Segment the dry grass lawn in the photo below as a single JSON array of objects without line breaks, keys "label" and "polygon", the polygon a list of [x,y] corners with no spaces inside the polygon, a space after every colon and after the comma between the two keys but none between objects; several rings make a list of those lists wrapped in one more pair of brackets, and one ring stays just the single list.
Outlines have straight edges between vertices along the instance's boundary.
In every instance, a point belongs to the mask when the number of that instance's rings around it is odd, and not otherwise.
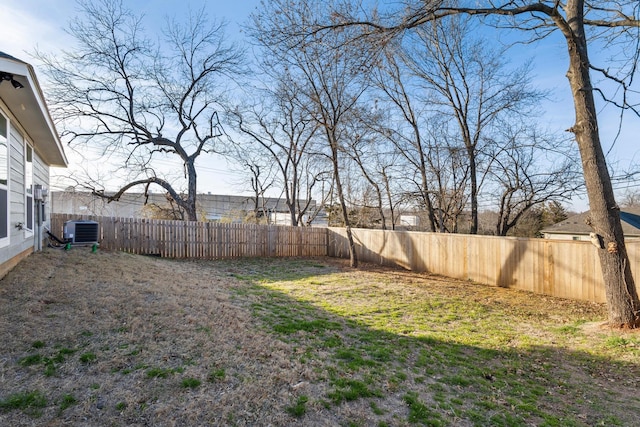
[{"label": "dry grass lawn", "polygon": [[341,260],[268,259],[189,262],[77,248],[67,251],[50,249],[30,256],[0,281],[0,426],[72,426],[337,425],[637,425],[640,420],[640,340],[636,334],[601,330],[605,312],[601,305],[567,301],[406,272],[368,267],[353,271]]}]

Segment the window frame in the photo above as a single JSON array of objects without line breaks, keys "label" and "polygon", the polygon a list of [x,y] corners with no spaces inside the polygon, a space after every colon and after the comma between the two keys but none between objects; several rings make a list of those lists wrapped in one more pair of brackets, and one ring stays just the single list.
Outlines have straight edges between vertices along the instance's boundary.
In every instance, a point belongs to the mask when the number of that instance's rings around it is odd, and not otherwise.
[{"label": "window frame", "polygon": [[[6,206],[4,206],[4,213],[6,217],[4,224],[0,224],[0,233],[5,230],[6,236],[0,235],[0,248],[9,246],[11,233],[10,230],[10,152],[11,126],[11,122],[8,116],[0,108],[0,115],[5,121],[5,135],[0,135],[0,145],[5,145],[5,159],[6,183],[0,182],[0,198],[2,198],[2,192],[6,192]],[[2,200],[0,199],[0,219],[2,219]],[[0,161],[2,161],[2,152],[0,147]],[[3,225],[5,229],[2,231]]]}]

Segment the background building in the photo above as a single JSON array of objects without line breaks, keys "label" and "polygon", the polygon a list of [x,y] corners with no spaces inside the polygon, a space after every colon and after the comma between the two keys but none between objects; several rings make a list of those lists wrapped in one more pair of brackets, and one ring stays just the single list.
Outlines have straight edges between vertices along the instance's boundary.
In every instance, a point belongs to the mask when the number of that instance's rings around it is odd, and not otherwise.
[{"label": "background building", "polygon": [[[588,211],[577,215],[572,216],[563,221],[542,230],[545,239],[572,240],[582,240],[587,241],[591,240],[590,233],[594,231],[587,223],[590,212]],[[640,238],[640,208],[623,208],[620,212],[620,217],[625,238],[628,239],[632,238],[636,239]]]},{"label": "background building", "polygon": [[[143,193],[124,193],[119,200],[110,202],[106,199],[94,195],[89,192],[78,192],[70,189],[66,191],[51,192],[51,204],[53,213],[135,218],[150,218],[157,217],[158,211],[152,207],[159,207],[166,211],[171,210],[171,204],[164,193],[150,193],[147,198]],[[251,222],[255,221],[280,225],[291,225],[288,208],[281,198],[259,198],[257,205],[255,197],[243,196],[199,194],[197,200],[199,213],[202,220],[232,222]],[[327,226],[327,216],[321,211],[312,218],[311,225],[316,226]],[[309,207],[309,211],[312,215],[316,213],[318,209],[316,202],[312,200]],[[306,221],[311,217],[307,216]]]}]

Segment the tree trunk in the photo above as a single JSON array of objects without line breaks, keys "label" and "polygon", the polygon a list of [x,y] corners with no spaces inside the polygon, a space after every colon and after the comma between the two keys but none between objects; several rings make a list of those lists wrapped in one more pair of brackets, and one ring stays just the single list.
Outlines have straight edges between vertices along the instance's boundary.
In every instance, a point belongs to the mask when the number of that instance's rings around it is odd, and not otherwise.
[{"label": "tree trunk", "polygon": [[637,314],[640,309],[640,303],[630,267],[620,220],[619,209],[615,201],[613,190],[603,151],[600,143],[595,104],[589,71],[589,64],[583,20],[584,1],[580,0],[568,0],[566,8],[566,20],[570,30],[563,31],[567,40],[570,63],[567,75],[572,88],[576,118],[575,125],[570,129],[575,135],[580,151],[590,208],[590,225],[597,234],[601,236],[605,247],[598,250],[602,270],[609,313],[609,324],[613,327],[633,328],[640,326],[640,319]]},{"label": "tree trunk", "polygon": [[291,226],[297,226],[299,225],[298,220],[296,213],[296,205],[288,202],[287,204],[288,206],[290,217]]},{"label": "tree trunk", "polygon": [[422,180],[422,187],[421,191],[426,210],[427,210],[429,231],[432,232],[436,232],[437,230],[436,225],[437,221],[435,215],[435,210],[432,203],[429,190],[428,183],[425,172],[421,170]]},{"label": "tree trunk", "polygon": [[299,226],[301,222],[301,218],[297,210],[298,186],[298,176],[297,172],[298,166],[296,163],[293,163],[293,174],[290,186],[287,178],[286,167],[283,173],[284,187],[286,202],[289,211],[291,226]]},{"label": "tree trunk", "polygon": [[471,208],[471,224],[469,233],[474,235],[478,233],[478,202],[477,171],[476,158],[475,145],[467,144],[467,152],[469,159],[470,184],[471,188],[470,190]]},{"label": "tree trunk", "polygon": [[427,210],[429,231],[434,232],[436,231],[436,221],[434,209],[430,196],[430,190],[426,170],[427,168],[425,159],[426,155],[423,149],[419,128],[414,120],[412,123],[413,128],[416,139],[416,145],[418,150],[420,163],[421,185],[422,186],[421,191],[426,210]]},{"label": "tree trunk", "polygon": [[197,191],[197,174],[194,159],[186,162],[187,173],[188,183],[188,189],[187,198],[184,205],[184,208],[187,214],[188,221],[197,221],[196,197]]},{"label": "tree trunk", "polygon": [[334,135],[330,135],[331,142],[332,160],[334,172],[334,178],[339,201],[342,212],[349,246],[350,260],[350,266],[357,269],[358,263],[355,244],[352,233],[351,226],[341,183],[339,171],[339,158],[337,143]]},{"label": "tree trunk", "polygon": [[395,215],[395,211],[392,198],[392,193],[390,187],[389,179],[384,168],[383,167],[382,175],[385,188],[385,192],[389,206],[390,213],[391,219],[391,230],[395,230],[395,221],[396,223]]}]

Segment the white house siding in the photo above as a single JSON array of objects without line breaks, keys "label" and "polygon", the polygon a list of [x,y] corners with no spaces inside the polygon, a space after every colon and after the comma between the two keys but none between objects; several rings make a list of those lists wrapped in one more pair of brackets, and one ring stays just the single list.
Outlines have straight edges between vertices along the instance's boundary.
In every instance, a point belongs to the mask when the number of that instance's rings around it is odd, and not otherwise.
[{"label": "white house siding", "polygon": [[[20,89],[14,84],[0,84],[0,109],[7,120],[6,130],[2,119],[3,143],[6,135],[6,155],[2,146],[0,153],[4,164],[0,164],[0,173],[2,180],[0,187],[0,207],[3,211],[1,216],[0,231],[0,278],[22,259],[30,254],[35,248],[39,248],[34,237],[40,230],[35,220],[35,215],[27,219],[25,213],[32,211],[32,195],[26,195],[25,183],[49,187],[49,166],[53,165],[61,167],[67,166],[67,160],[60,140],[49,112],[34,69],[31,65],[4,52],[0,52],[0,71],[7,74],[20,83]],[[26,143],[34,149],[30,152],[29,175],[25,178],[25,167]],[[26,227],[34,229],[27,232]]]},{"label": "white house siding", "polygon": [[585,241],[589,241],[590,239],[591,238],[587,235],[574,234],[560,234],[548,233],[544,233],[544,237],[545,239],[554,240],[564,240]]},{"label": "white house siding", "polygon": [[45,217],[44,226],[49,227],[49,220],[51,212],[51,189],[49,188],[50,176],[50,170],[49,166],[45,163],[37,152],[36,147],[34,147],[33,163],[34,175],[33,179],[34,185],[39,184],[48,189],[49,191],[48,197],[46,198],[45,209]]},{"label": "white house siding", "polygon": [[24,207],[24,139],[21,133],[12,125],[11,129],[9,154],[10,158],[9,162],[10,216],[9,224],[11,241],[13,243],[22,240],[22,233],[17,227],[17,223],[24,223],[25,214]]},{"label": "white house siding", "polygon": [[[0,249],[0,264],[1,264],[34,247],[35,237],[34,232],[19,228],[18,224],[25,224],[25,187],[24,183],[25,143],[24,134],[12,117],[10,121],[9,141],[9,245]],[[33,159],[34,174],[33,183],[48,187],[49,177],[49,168],[43,162],[34,148]]]}]

